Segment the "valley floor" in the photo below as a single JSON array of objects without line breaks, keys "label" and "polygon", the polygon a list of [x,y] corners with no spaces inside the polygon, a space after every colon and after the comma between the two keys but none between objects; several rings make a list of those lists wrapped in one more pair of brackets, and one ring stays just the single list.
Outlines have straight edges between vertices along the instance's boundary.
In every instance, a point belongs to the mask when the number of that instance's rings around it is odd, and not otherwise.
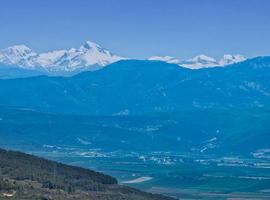
[{"label": "valley floor", "polygon": [[262,156],[259,152],[252,157],[247,158],[241,157],[222,157],[207,155],[199,155],[187,153],[163,152],[154,152],[150,153],[142,152],[126,152],[122,151],[114,152],[104,152],[100,150],[87,150],[76,147],[50,146],[45,145],[39,149],[28,151],[30,153],[69,164],[94,169],[109,174],[117,178],[121,184],[140,189],[152,193],[163,194],[182,199],[228,199],[232,200],[247,199],[262,199],[260,200],[270,199],[270,162],[268,157]]}]

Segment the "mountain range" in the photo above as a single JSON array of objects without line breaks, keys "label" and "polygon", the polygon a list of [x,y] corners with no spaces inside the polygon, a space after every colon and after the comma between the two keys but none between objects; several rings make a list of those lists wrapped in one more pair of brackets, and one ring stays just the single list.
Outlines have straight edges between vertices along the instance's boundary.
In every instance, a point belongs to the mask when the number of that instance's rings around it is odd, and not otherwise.
[{"label": "mountain range", "polygon": [[219,67],[228,65],[244,61],[247,59],[243,56],[238,54],[234,55],[229,54],[225,54],[219,61],[214,58],[201,54],[190,59],[184,60],[182,61],[175,57],[167,56],[153,56],[148,59],[151,60],[156,60],[163,61],[169,63],[180,65],[180,66],[192,69],[196,69],[214,67]]},{"label": "mountain range", "polygon": [[57,50],[49,52],[43,53],[37,53],[33,51],[25,45],[17,45],[9,47],[5,49],[0,50],[0,63],[5,66],[14,66],[30,70],[35,70],[49,73],[53,74],[75,72],[87,70],[95,70],[111,63],[124,59],[124,58],[113,54],[107,50],[101,47],[98,44],[88,41],[77,49],[73,48],[66,50]]},{"label": "mountain range", "polygon": [[27,107],[48,112],[87,114],[88,115],[122,115],[127,114],[138,115],[144,115],[148,113],[159,113],[178,112],[184,109],[194,108],[229,107],[261,107],[269,105],[270,91],[270,85],[269,81],[270,73],[270,57],[258,57],[224,67],[210,68],[205,68],[198,70],[193,70],[164,62],[158,61],[124,60],[113,63],[102,69],[97,71],[83,72],[71,77],[55,77],[41,76],[23,79],[18,79],[0,80],[0,105]]},{"label": "mountain range", "polygon": [[[74,137],[74,132],[81,132],[83,139],[87,130],[97,130],[96,135],[101,137],[100,142],[93,140],[97,148],[109,147],[114,148],[121,144],[124,149],[137,148],[143,151],[146,146],[153,150],[176,148],[184,151],[194,148],[202,150],[205,141],[216,138],[223,152],[238,152],[242,149],[249,154],[261,148],[269,148],[269,127],[267,123],[269,119],[270,95],[270,57],[265,57],[258,57],[220,67],[206,67],[194,70],[186,67],[179,66],[178,60],[166,57],[167,61],[158,61],[157,58],[149,60],[141,60],[123,59],[104,66],[97,70],[84,71],[72,76],[48,76],[35,70],[25,69],[14,64],[2,71],[6,77],[0,79],[0,106],[6,108],[19,108],[28,112],[22,118],[17,120],[28,119],[32,111],[36,113],[45,113],[40,118],[48,119],[47,114],[60,115],[89,116],[93,117],[102,116],[112,117],[108,120],[109,126],[120,118],[128,119],[124,126],[132,126],[125,129],[122,135],[118,132],[119,127],[113,127],[103,132],[103,123],[97,128],[99,120],[89,119],[95,121],[94,125],[79,131],[68,128],[68,130],[62,128],[66,125],[58,125],[63,129],[56,132],[73,130],[69,137]],[[0,132],[5,133],[10,132],[10,141],[14,141],[13,130],[31,132],[39,132],[46,129],[45,134],[52,133],[46,127],[28,130],[15,123],[13,118],[6,120],[7,116],[0,115],[0,122],[4,123]],[[154,117],[158,120],[152,129],[152,119],[145,119],[149,125],[144,128],[140,126],[141,122],[132,117]],[[145,137],[135,134],[130,138],[130,130],[134,130],[133,123],[139,133],[144,132]],[[17,73],[25,78],[18,78],[8,79],[9,73],[13,76]],[[105,135],[109,133],[114,133],[114,129],[119,136]],[[90,42],[81,49],[90,49]],[[26,140],[23,133],[14,138],[23,137],[22,141]],[[85,125],[73,125],[76,129]],[[27,77],[28,72],[32,72],[32,77]],[[136,141],[141,140],[141,145],[137,145]],[[183,143],[179,147],[179,137]],[[125,146],[121,141],[128,141]],[[92,44],[93,48],[98,46]],[[5,125],[11,122],[10,126]],[[215,147],[214,152],[218,151]],[[9,112],[17,112],[13,110]],[[72,124],[69,120],[68,124]]]},{"label": "mountain range", "polygon": [[[3,71],[7,72],[7,68],[13,71],[18,70],[21,72],[26,69],[23,74],[32,76],[34,70],[34,74],[61,75],[72,75],[84,71],[93,71],[104,67],[114,62],[127,59],[127,58],[113,54],[108,50],[93,42],[87,41],[78,48],[74,48],[61,50],[56,50],[43,53],[37,53],[24,45],[16,45],[0,50],[0,75],[5,78]],[[247,59],[240,55],[234,55],[226,54],[218,61],[211,57],[204,55],[200,55],[193,58],[181,61],[177,58],[169,56],[153,56],[147,59],[149,60],[157,60],[175,64],[192,69],[197,69],[201,68],[223,66],[243,61]],[[18,77],[18,73],[14,76],[14,77]]]},{"label": "mountain range", "polygon": [[71,77],[39,76],[24,78],[0,80],[0,135],[5,141],[6,145],[15,143],[24,144],[35,144],[35,146],[63,144],[72,146],[80,144],[77,138],[94,148],[112,151],[119,149],[133,151],[167,151],[209,153],[228,155],[233,154],[250,155],[260,149],[269,149],[270,91],[270,57],[258,57],[224,67],[206,68],[194,70],[159,61],[139,60],[123,60],[113,63],[102,69],[95,71],[82,72]]}]

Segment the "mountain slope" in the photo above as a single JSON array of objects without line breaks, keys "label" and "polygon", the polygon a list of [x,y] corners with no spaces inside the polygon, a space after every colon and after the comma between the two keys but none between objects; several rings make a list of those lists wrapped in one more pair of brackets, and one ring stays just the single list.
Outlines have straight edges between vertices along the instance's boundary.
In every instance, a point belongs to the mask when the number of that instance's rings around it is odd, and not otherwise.
[{"label": "mountain slope", "polygon": [[250,60],[224,68],[213,68],[197,70],[191,70],[174,65],[156,61],[142,61],[130,60],[117,62],[101,70],[93,72],[85,72],[69,78],[57,77],[36,77],[23,79],[5,80],[0,80],[0,104],[8,106],[17,106],[26,107],[46,112],[51,112],[71,114],[102,115],[120,115],[124,114],[135,115],[143,115],[153,113],[158,113],[179,112],[183,109],[225,107],[238,107],[243,108],[269,106],[270,93],[269,83],[270,71],[270,61],[269,57],[263,57]]},{"label": "mountain slope", "polygon": [[142,200],[168,200],[172,198],[154,195],[123,186],[117,185],[117,180],[109,176],[86,169],[66,165],[18,152],[10,151],[6,151],[0,148],[0,197],[1,199],[8,196],[12,196],[12,199],[62,199],[78,199],[101,200],[105,199]]},{"label": "mountain slope", "polygon": [[4,65],[0,64],[0,79],[6,79],[23,78],[37,76],[39,76],[43,74],[43,72],[29,69],[20,68],[16,66],[10,65]]},{"label": "mountain slope", "polygon": [[[151,150],[169,149],[173,150],[190,151],[193,147],[197,149],[202,150],[207,140],[217,139],[214,146],[219,148],[208,149],[213,152],[244,152],[248,154],[262,148],[269,148],[269,134],[268,129],[270,93],[270,57],[259,57],[240,63],[231,65],[225,68],[212,68],[197,70],[182,68],[177,65],[154,61],[146,61],[128,60],[115,63],[101,70],[93,72],[84,72],[72,77],[49,77],[45,76],[10,80],[0,80],[0,105],[7,107],[14,106],[37,112],[73,115],[87,115],[93,117],[81,124],[75,124],[71,127],[82,127],[82,130],[78,131],[71,128],[66,129],[62,128],[65,124],[73,124],[72,120],[65,120],[55,125],[53,132],[50,128],[55,118],[44,122],[39,128],[39,124],[31,123],[32,129],[28,130],[29,120],[25,125],[21,124],[17,125],[9,122],[22,122],[27,114],[20,119],[9,118],[6,122],[3,110],[2,122],[2,133],[9,133],[11,137],[8,141],[13,141],[12,129],[24,135],[39,132],[46,135],[61,135],[53,141],[62,141],[60,136],[69,135],[67,139],[71,146],[78,141],[74,136],[75,131],[82,138],[86,137],[97,148],[107,148],[111,150],[117,147],[130,150],[135,149],[142,150],[147,147]],[[31,143],[39,141],[38,134],[35,141],[28,141]],[[108,116],[109,119],[97,118],[101,116]],[[123,117],[124,126],[119,124]],[[94,131],[88,134],[87,130]],[[143,138],[140,133],[145,133]],[[93,120],[93,124],[87,122]],[[127,127],[126,123],[132,127]],[[111,124],[104,127],[107,123]],[[252,145],[248,145],[252,141]]]}]

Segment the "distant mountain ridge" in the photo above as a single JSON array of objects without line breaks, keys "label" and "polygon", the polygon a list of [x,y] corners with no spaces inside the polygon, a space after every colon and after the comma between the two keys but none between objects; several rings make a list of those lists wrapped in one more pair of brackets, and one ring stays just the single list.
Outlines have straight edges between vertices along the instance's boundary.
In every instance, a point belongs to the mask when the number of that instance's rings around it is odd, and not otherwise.
[{"label": "distant mountain ridge", "polygon": [[164,62],[156,61],[125,60],[114,63],[103,69],[93,72],[83,72],[75,76],[66,78],[62,77],[45,77],[47,76],[9,80],[0,80],[0,104],[7,106],[17,106],[26,107],[47,112],[70,113],[93,115],[142,115],[152,113],[164,113],[177,112],[184,109],[220,107],[257,107],[268,106],[270,101],[270,57],[258,57],[244,62],[233,64],[225,68],[207,68],[199,70],[193,70],[181,67],[175,64],[169,64]]},{"label": "distant mountain ridge", "polygon": [[[4,68],[6,72],[10,67],[35,71],[41,74],[52,75],[73,75],[83,71],[93,71],[104,67],[110,64],[118,61],[127,59],[127,58],[113,54],[108,50],[95,43],[90,41],[87,41],[78,48],[74,48],[58,50],[42,53],[37,53],[24,45],[16,45],[0,50],[0,69]],[[247,59],[240,55],[234,55],[226,54],[218,61],[211,57],[204,55],[200,55],[190,59],[184,60],[169,56],[153,56],[147,59],[149,60],[157,60],[175,64],[188,68],[193,69],[222,66],[239,62],[246,60]],[[10,75],[7,75],[0,72],[0,76],[8,78],[9,77],[14,78]],[[28,76],[32,76],[31,72]],[[16,75],[15,78],[20,76]],[[25,70],[24,74],[26,74]]]},{"label": "distant mountain ridge", "polygon": [[[0,116],[1,132],[5,141],[4,144],[13,144],[15,140],[22,144],[46,144],[53,145],[57,141],[62,144],[63,140],[70,145],[75,145],[83,143],[98,149],[117,150],[117,149],[145,151],[145,150],[162,151],[171,150],[202,153],[238,154],[249,155],[261,149],[269,149],[270,67],[270,57],[258,57],[224,67],[206,68],[194,70],[159,61],[135,60],[122,60],[111,64],[100,70],[80,73],[70,77],[62,77],[40,76],[25,78],[0,80],[0,105],[1,109]],[[4,109],[12,107],[20,109]]]},{"label": "distant mountain ridge", "polygon": [[177,64],[183,67],[189,68],[192,69],[209,68],[210,67],[220,67],[236,63],[245,61],[247,59],[243,56],[238,54],[234,55],[229,54],[225,54],[219,61],[214,58],[202,54],[186,60],[181,61],[180,59],[174,57],[168,56],[153,56],[148,59],[151,60],[156,60],[163,61],[168,63]]},{"label": "distant mountain ridge", "polygon": [[78,71],[85,70],[93,70],[97,69],[114,62],[121,60],[126,58],[115,55],[93,42],[88,41],[83,45],[78,48],[79,49],[72,48],[68,50],[57,50],[45,53],[41,53],[39,54],[33,51],[25,45],[17,45],[0,50],[0,64],[5,65],[10,65],[19,67],[24,69],[37,70],[53,74]]}]

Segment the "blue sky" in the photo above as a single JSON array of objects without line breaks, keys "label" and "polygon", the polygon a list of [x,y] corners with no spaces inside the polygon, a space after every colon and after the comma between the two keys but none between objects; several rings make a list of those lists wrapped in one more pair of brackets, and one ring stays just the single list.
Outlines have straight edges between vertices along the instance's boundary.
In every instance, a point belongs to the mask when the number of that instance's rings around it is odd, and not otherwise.
[{"label": "blue sky", "polygon": [[239,53],[247,56],[270,55],[270,0],[264,0],[140,0],[23,0],[0,0],[0,49],[16,44],[25,44],[38,52],[64,48],[77,47],[87,40],[93,41],[119,55],[136,58],[144,58],[153,55],[167,55],[176,56],[183,59],[199,54],[206,54],[215,57],[219,57],[225,53]]}]

